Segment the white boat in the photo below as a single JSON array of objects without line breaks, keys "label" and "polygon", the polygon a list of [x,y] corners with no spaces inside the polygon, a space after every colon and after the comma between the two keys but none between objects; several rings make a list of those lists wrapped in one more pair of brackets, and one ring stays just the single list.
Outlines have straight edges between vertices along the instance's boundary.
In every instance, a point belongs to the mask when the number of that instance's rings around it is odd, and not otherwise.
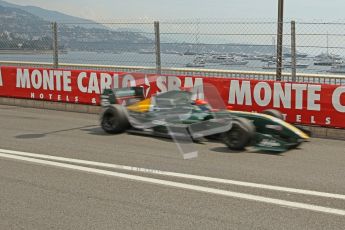
[{"label": "white boat", "polygon": [[319,66],[331,66],[337,64],[336,60],[329,58],[325,58],[327,59],[321,59],[314,61],[314,65]]},{"label": "white boat", "polygon": [[256,60],[260,61],[264,59],[264,57],[262,56],[249,56],[245,58],[245,60],[254,61],[258,61]]},{"label": "white boat", "polygon": [[320,54],[314,57],[316,58],[313,59],[318,60],[329,59],[338,60],[338,61],[342,59],[340,55],[337,55],[329,53],[322,53]]},{"label": "white boat", "polygon": [[222,63],[230,61],[234,60],[235,57],[231,55],[227,54],[213,54],[213,55],[206,57],[205,60],[207,63],[213,63],[224,64]]},{"label": "white boat", "polygon": [[197,57],[192,61],[194,62],[188,63],[187,62],[186,67],[190,67],[199,68],[205,67],[205,60],[201,57]]},{"label": "white boat", "polygon": [[225,65],[247,65],[249,62],[245,60],[233,58],[230,58],[226,59],[220,64]]},{"label": "white boat", "polygon": [[330,53],[329,50],[329,43],[328,32],[327,34],[327,49],[326,53],[322,53],[316,56],[315,55],[314,61],[314,65],[319,66],[331,66],[335,65],[340,64],[342,63],[342,59],[340,55],[335,55]]},{"label": "white boat", "polygon": [[263,62],[275,62],[276,61],[276,57],[274,56],[263,56],[260,60]]},{"label": "white boat", "polygon": [[334,55],[326,53],[327,54],[323,53],[319,55],[317,55],[314,59],[314,65],[321,66],[331,66],[335,65],[343,63],[342,62],[342,58],[338,55]]},{"label": "white boat", "polygon": [[296,68],[302,68],[300,69],[307,68],[309,67],[309,64],[303,63],[297,63],[296,66]]},{"label": "white boat", "polygon": [[271,70],[276,69],[276,62],[270,61],[265,65],[261,67],[263,68],[261,69]]},{"label": "white boat", "polygon": [[[267,64],[261,67],[262,69],[271,70],[276,70],[277,66],[277,63],[274,61],[270,61],[266,63]],[[280,68],[283,69],[287,66],[284,65]]]},{"label": "white boat", "polygon": [[[308,68],[309,66],[309,64],[305,63],[296,63],[296,68],[303,69]],[[285,69],[286,68],[292,68],[292,64],[291,61],[284,64]]]},{"label": "white boat", "polygon": [[233,59],[233,57],[228,55],[229,54],[223,54],[219,55],[215,58],[219,61],[222,62],[229,59]]},{"label": "white boat", "polygon": [[208,63],[221,63],[222,61],[223,60],[219,59],[219,55],[212,54],[214,55],[210,55],[206,57],[205,61]]},{"label": "white boat", "polygon": [[193,63],[188,63],[187,62],[186,67],[201,68],[205,67],[205,63],[199,62],[191,62]]},{"label": "white boat", "polygon": [[336,73],[341,74],[345,73],[345,64],[337,64],[339,65],[332,66],[330,70],[327,70],[327,72],[332,73]]}]

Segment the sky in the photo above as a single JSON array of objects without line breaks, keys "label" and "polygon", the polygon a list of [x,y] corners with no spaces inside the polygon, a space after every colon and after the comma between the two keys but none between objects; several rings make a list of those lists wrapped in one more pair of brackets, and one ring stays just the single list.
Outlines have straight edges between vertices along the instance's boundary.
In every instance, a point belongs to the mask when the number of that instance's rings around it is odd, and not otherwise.
[{"label": "sky", "polygon": [[[55,10],[75,16],[94,20],[98,21],[114,19],[139,19],[143,18],[160,20],[169,19],[267,19],[276,19],[278,0],[60,0],[56,1],[48,0],[4,0],[13,3],[23,5],[32,5],[41,7],[46,9]],[[345,0],[285,0],[285,19],[337,21],[345,19],[344,11],[345,9]]]}]

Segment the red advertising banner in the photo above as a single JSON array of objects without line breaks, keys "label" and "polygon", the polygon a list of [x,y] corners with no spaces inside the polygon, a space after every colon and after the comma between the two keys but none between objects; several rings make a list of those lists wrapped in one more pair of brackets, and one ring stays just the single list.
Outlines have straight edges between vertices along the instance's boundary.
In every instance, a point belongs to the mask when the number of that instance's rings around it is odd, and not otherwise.
[{"label": "red advertising banner", "polygon": [[297,83],[266,81],[248,80],[228,78],[180,76],[160,76],[149,74],[93,71],[87,70],[72,70],[52,69],[34,68],[0,67],[0,96],[64,102],[86,104],[100,104],[99,96],[103,89],[113,87],[144,86],[146,96],[171,90],[179,90],[183,88],[189,88],[195,92],[195,98],[204,99],[205,95],[209,98],[207,85],[213,85],[217,90],[225,105],[231,105],[234,110],[255,111],[259,112],[271,108],[281,111],[289,122],[324,126],[345,128],[345,86],[320,84]]}]

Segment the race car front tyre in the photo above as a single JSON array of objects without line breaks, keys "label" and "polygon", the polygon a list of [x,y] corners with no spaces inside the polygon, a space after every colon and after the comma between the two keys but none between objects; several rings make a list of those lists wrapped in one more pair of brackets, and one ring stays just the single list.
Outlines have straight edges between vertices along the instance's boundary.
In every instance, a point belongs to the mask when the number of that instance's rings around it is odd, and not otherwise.
[{"label": "race car front tyre", "polygon": [[255,128],[253,124],[248,120],[244,118],[236,118],[231,122],[233,122],[232,127],[228,132],[222,134],[222,139],[225,144],[229,149],[236,150],[244,150],[246,146],[248,146],[250,143],[255,134]]},{"label": "race car front tyre", "polygon": [[125,109],[120,105],[115,104],[117,105],[112,105],[106,108],[101,117],[101,126],[104,131],[111,134],[116,134],[121,133],[127,130],[130,126]]},{"label": "race car front tyre", "polygon": [[272,116],[279,119],[284,120],[284,117],[280,111],[273,109],[269,109],[265,110],[261,113]]}]

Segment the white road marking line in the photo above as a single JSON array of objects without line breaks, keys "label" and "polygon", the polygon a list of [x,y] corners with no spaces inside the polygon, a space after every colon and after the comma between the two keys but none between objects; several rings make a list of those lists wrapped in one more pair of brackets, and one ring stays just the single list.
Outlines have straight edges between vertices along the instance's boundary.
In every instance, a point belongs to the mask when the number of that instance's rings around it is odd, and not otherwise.
[{"label": "white road marking line", "polygon": [[39,164],[74,170],[85,172],[98,174],[127,179],[141,182],[145,182],[150,183],[172,187],[190,190],[212,194],[227,196],[228,197],[244,199],[254,201],[283,206],[294,208],[298,208],[306,210],[325,213],[345,216],[345,210],[337,209],[326,207],[302,203],[294,202],[283,200],[254,195],[223,190],[200,186],[193,185],[182,183],[152,178],[133,175],[98,169],[57,162],[44,160],[33,158],[14,155],[4,153],[0,153],[0,157]]},{"label": "white road marking line", "polygon": [[225,179],[210,177],[194,175],[172,172],[156,170],[157,169],[152,169],[121,165],[105,163],[84,160],[53,156],[49,155],[37,154],[17,151],[0,149],[0,152],[9,154],[39,158],[44,159],[62,161],[60,162],[74,163],[92,166],[97,166],[112,169],[118,169],[137,172],[152,174],[189,179],[218,183],[235,185],[239,186],[270,190],[283,192],[287,192],[305,195],[317,196],[321,197],[339,199],[345,200],[345,195],[341,194],[337,194],[317,191],[292,188],[270,185],[261,184],[248,182],[237,181],[233,180]]}]

